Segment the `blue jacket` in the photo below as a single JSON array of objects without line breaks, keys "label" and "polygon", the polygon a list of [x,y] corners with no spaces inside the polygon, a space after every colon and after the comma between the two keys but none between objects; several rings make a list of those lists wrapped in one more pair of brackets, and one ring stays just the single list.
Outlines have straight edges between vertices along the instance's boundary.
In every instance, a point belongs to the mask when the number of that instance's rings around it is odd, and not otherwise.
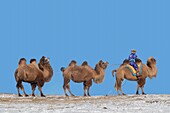
[{"label": "blue jacket", "polygon": [[135,53],[131,53],[129,56],[129,58],[128,58],[130,62],[135,62],[136,58],[137,60],[137,55]]}]

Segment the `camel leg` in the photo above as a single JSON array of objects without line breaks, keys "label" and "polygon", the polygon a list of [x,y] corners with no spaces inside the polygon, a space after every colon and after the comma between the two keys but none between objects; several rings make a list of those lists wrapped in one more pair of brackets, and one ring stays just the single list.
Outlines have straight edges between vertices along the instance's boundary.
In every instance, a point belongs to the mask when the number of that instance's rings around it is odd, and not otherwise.
[{"label": "camel leg", "polygon": [[88,88],[89,87],[84,85],[84,96],[88,96],[86,94],[86,92]]},{"label": "camel leg", "polygon": [[40,86],[38,86],[38,88],[40,92],[41,97],[45,97],[45,96],[42,91],[42,87]]},{"label": "camel leg", "polygon": [[116,81],[115,88],[116,86],[116,90],[119,96],[119,92],[117,91],[120,91],[122,95],[126,95],[122,90],[122,81],[124,80],[118,79]]},{"label": "camel leg", "polygon": [[32,90],[32,96],[34,97],[35,96],[34,92],[36,88],[36,84],[34,83],[31,84]]},{"label": "camel leg", "polygon": [[92,80],[88,80],[90,81],[85,81],[84,84],[84,96],[86,96],[86,89],[87,91],[88,96],[90,96],[90,91],[89,93],[90,88],[92,85]]},{"label": "camel leg", "polygon": [[41,97],[45,97],[45,96],[42,91],[42,88],[44,84],[44,81],[42,81],[38,83],[38,88],[40,92]]},{"label": "camel leg", "polygon": [[30,95],[26,94],[25,90],[22,84],[21,83],[21,88],[23,92],[26,97]]},{"label": "camel leg", "polygon": [[141,88],[143,96],[144,94],[145,96],[144,90],[144,86],[146,82],[146,79],[144,78],[140,78],[142,79],[138,80],[138,87]]},{"label": "camel leg", "polygon": [[139,85],[137,85],[137,88],[136,95],[139,95]]},{"label": "camel leg", "polygon": [[67,89],[71,95],[71,96],[75,96],[71,93],[70,87],[70,83],[69,85],[70,80],[65,78],[64,79],[64,83],[63,87],[65,95],[68,96],[68,94],[66,92]]},{"label": "camel leg", "polygon": [[64,82],[63,87],[65,95],[68,96],[68,94],[66,92],[67,88],[66,87],[67,85],[70,81],[69,80],[64,78]]},{"label": "camel leg", "polygon": [[71,95],[72,96],[74,96],[71,91],[70,89],[70,85],[69,82],[66,86],[67,89]]},{"label": "camel leg", "polygon": [[26,97],[28,96],[25,91],[24,86],[23,88],[22,81],[19,85],[19,86],[23,92]]},{"label": "camel leg", "polygon": [[22,95],[20,93],[20,83],[18,81],[16,86],[18,91],[18,96],[21,97]]},{"label": "camel leg", "polygon": [[67,97],[68,95],[66,92],[66,87],[67,86],[63,85],[64,92]]},{"label": "camel leg", "polygon": [[144,92],[144,86],[141,87],[142,91],[142,95],[146,95]]},{"label": "camel leg", "polygon": [[88,96],[90,96],[90,88],[89,86],[87,90]]}]

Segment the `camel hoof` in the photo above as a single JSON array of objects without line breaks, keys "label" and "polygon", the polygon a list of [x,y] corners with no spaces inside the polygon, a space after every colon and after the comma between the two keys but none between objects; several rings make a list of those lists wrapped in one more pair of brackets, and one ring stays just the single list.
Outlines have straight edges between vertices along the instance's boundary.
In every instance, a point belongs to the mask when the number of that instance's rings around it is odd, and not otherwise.
[{"label": "camel hoof", "polygon": [[68,97],[70,95],[66,94],[64,95]]},{"label": "camel hoof", "polygon": [[142,93],[142,95],[147,95],[144,93]]},{"label": "camel hoof", "polygon": [[74,96],[76,95],[71,94],[71,96],[75,97]]},{"label": "camel hoof", "polygon": [[26,94],[25,93],[25,97],[28,97],[30,95]]},{"label": "camel hoof", "polygon": [[20,97],[22,97],[22,95],[20,94],[17,95]]},{"label": "camel hoof", "polygon": [[46,97],[46,96],[42,94],[41,97]]},{"label": "camel hoof", "polygon": [[121,94],[125,96],[127,94],[123,93]]}]

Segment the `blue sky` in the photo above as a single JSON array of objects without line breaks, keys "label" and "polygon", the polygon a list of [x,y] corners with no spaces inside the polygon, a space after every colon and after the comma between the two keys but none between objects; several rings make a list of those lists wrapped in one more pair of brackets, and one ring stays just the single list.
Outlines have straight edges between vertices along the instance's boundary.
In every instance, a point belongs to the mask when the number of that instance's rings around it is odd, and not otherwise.
[{"label": "blue sky", "polygon": [[[72,59],[76,60],[79,65],[86,60],[90,66],[95,67],[95,64],[101,59],[110,63],[108,64],[121,64],[124,59],[128,57],[131,49],[136,49],[138,57],[142,59],[143,63],[151,56],[155,57],[157,61],[158,73],[157,78],[150,80],[147,77],[147,82],[145,86],[145,92],[148,94],[169,94],[170,90],[168,86],[170,86],[170,77],[168,73],[170,53],[169,51],[170,47],[170,14],[170,0],[106,0],[33,0],[1,0],[0,3],[0,37],[1,39],[0,44],[1,56],[0,71],[0,93],[12,93],[17,94],[16,83],[14,77],[14,72],[17,67],[18,62],[21,57],[25,57],[29,63],[30,58],[35,58],[38,60],[44,55],[50,57],[50,61],[54,71],[54,75],[51,81],[44,86],[43,89],[44,94],[53,94],[60,95],[64,94],[62,87],[63,85],[63,78],[59,68],[63,66],[66,67]],[[111,72],[113,69],[117,69],[120,65],[115,65],[107,67],[105,81],[101,84],[96,85],[94,82],[90,91],[92,95],[97,95],[116,94],[114,87],[115,82],[115,78],[112,77]],[[136,90],[136,82],[128,81],[123,81],[123,91],[128,94],[135,94]],[[75,83],[71,82],[71,90],[76,95],[83,95],[83,83]],[[31,88],[29,84],[24,84],[27,93],[31,94]],[[35,94],[39,94],[38,88]]]}]

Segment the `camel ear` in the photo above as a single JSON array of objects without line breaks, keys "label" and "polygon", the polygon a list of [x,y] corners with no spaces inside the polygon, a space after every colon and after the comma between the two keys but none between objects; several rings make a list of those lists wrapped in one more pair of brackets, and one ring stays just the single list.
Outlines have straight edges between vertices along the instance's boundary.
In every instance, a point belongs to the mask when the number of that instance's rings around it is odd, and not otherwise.
[{"label": "camel ear", "polygon": [[99,63],[100,64],[104,61],[100,60]]}]

